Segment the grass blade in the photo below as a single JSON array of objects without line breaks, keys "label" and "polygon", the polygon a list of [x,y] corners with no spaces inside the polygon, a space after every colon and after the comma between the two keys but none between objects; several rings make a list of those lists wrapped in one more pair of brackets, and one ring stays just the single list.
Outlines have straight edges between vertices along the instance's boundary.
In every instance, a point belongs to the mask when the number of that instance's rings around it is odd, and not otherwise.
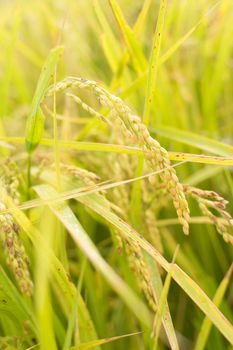
[{"label": "grass blade", "polygon": [[27,301],[20,294],[7,275],[2,267],[0,265],[0,283],[1,287],[0,292],[0,308],[1,314],[5,312],[12,317],[17,319],[17,320],[20,325],[21,320],[27,320],[29,328],[33,330],[34,334],[37,334],[36,320],[33,312]]},{"label": "grass blade", "polygon": [[136,35],[140,34],[145,26],[145,22],[147,18],[147,16],[151,6],[152,0],[145,0],[142,7],[137,19],[134,26],[133,30]]},{"label": "grass blade", "polygon": [[[51,294],[49,282],[49,277],[51,273],[51,254],[44,254],[44,250],[41,250],[41,246],[36,246],[36,258],[35,281],[35,302],[36,310],[37,322],[39,333],[40,345],[43,350],[57,350],[57,346],[55,338],[55,334],[54,330],[52,313]],[[48,251],[52,248],[52,244],[54,239],[53,235],[54,217],[53,218],[50,212],[47,216],[47,220],[41,222],[41,231],[44,235],[44,240],[45,244],[44,248]],[[45,213],[42,208],[41,216],[43,217]]]},{"label": "grass blade", "polygon": [[109,0],[109,2],[111,6],[116,19],[125,41],[133,63],[136,71],[141,72],[146,69],[147,65],[147,63],[143,53],[134,35],[133,31],[126,22],[124,18],[123,14],[116,0]]},{"label": "grass blade", "polygon": [[151,131],[161,136],[167,137],[173,140],[183,143],[187,145],[193,146],[208,152],[222,156],[231,157],[233,154],[233,146],[224,143],[216,140],[214,140],[204,136],[190,132],[174,128],[163,126],[159,126],[161,127],[153,128]]},{"label": "grass blade", "polygon": [[[76,294],[74,298],[72,307],[68,322],[68,325],[65,339],[63,347],[63,350],[69,350],[69,349],[71,345],[72,336],[73,328],[74,328],[77,315],[78,305],[78,301],[79,295],[81,291],[82,281],[83,283],[83,277],[86,265],[86,261],[85,259],[81,269],[80,276],[78,281],[77,290]],[[80,338],[78,333],[78,341],[79,343],[80,342]],[[80,344],[78,343],[78,347]]]},{"label": "grass blade", "polygon": [[[97,345],[103,345],[113,341],[119,340],[123,338],[129,337],[131,336],[140,334],[140,332],[135,332],[137,333],[125,334],[127,335],[116,336],[109,338],[101,339],[97,340],[84,344],[80,344],[80,350],[86,350],[91,349]],[[75,348],[74,347],[69,350],[75,350]]]},{"label": "grass blade", "polygon": [[[89,151],[96,152],[104,152],[106,153],[111,152],[113,153],[132,154],[142,155],[143,151],[139,147],[135,147],[123,145],[105,143],[87,142],[63,140],[59,140],[61,148],[65,150]],[[229,156],[232,146],[226,144],[220,143],[216,141],[217,143],[215,147],[217,151],[212,153],[219,153],[229,154],[224,157],[220,157],[204,155],[200,154],[194,154],[179,152],[168,152],[170,160],[177,161],[187,161],[196,163],[218,165],[229,166],[233,166],[233,157]],[[24,138],[20,137],[0,137],[0,140],[8,141],[9,143],[18,144],[24,144]],[[41,139],[41,145],[48,146],[53,146],[53,139]],[[204,145],[200,145],[200,148],[204,149],[206,147]],[[221,151],[221,148],[226,149],[226,151]]]},{"label": "grass blade", "polygon": [[50,52],[41,71],[41,74],[38,81],[35,93],[33,98],[31,107],[31,111],[27,119],[25,139],[27,149],[29,153],[33,151],[38,145],[42,136],[44,125],[44,118],[43,113],[40,107],[40,104],[43,99],[46,90],[48,86],[56,65],[62,53],[63,48],[59,46],[50,51]]},{"label": "grass blade", "polygon": [[[166,300],[165,299],[163,309],[163,313],[161,314],[163,326],[167,336],[169,343],[170,346],[172,350],[176,350],[179,349],[179,345],[177,339],[175,329],[172,320],[168,304]],[[159,307],[159,301],[161,300],[162,294],[164,288],[160,274],[157,264],[154,263],[154,259],[147,253],[145,251],[145,257],[149,265],[151,272],[151,276],[153,283],[155,291],[157,301],[158,309]]]},{"label": "grass blade", "polygon": [[153,100],[156,88],[156,83],[159,61],[159,57],[162,38],[166,9],[166,0],[161,0],[157,23],[155,32],[153,40],[151,55],[150,59],[149,66],[147,81],[147,86],[146,91],[144,111],[143,116],[143,120],[146,125],[149,125],[150,119],[150,114],[153,102]]},{"label": "grass blade", "polygon": [[103,41],[105,43],[104,47],[109,49],[105,49],[105,54],[111,67],[114,72],[117,70],[119,60],[121,51],[120,48],[119,44],[111,28],[110,23],[108,23],[108,22],[101,5],[99,1],[98,0],[94,0],[93,2],[93,6],[96,13],[96,15],[101,26],[104,32]]},{"label": "grass blade", "polygon": [[[211,330],[212,325],[211,321],[207,318],[205,317],[201,326],[201,328],[195,345],[194,350],[201,350],[205,349],[206,344]],[[222,301],[225,294],[227,288],[229,284],[233,269],[233,265],[231,265],[226,275],[220,284],[217,290],[213,299],[213,303],[218,307],[219,307]]]},{"label": "grass blade", "polygon": [[[123,281],[106,262],[101,256],[93,243],[85,231],[82,227],[70,208],[63,203],[59,204],[50,204],[49,206],[54,213],[63,224],[69,232],[76,243],[83,252],[89,259],[96,268],[102,273],[105,278],[110,284],[115,291],[119,294],[126,304],[140,320],[149,326],[150,322],[150,317],[149,313],[147,309],[142,302],[131,290]],[[47,185],[41,185],[35,187],[36,192],[38,193],[41,198],[47,200],[59,194],[54,189]]]},{"label": "grass blade", "polygon": [[[155,334],[154,350],[158,349],[157,348],[158,340],[161,327],[165,314],[166,310],[167,298],[172,278],[172,270],[175,259],[178,252],[178,248],[177,248],[174,254],[174,256],[169,270],[166,277],[162,292],[161,293],[158,305],[158,309],[154,320],[154,336]],[[178,349],[178,345],[176,348]]]}]

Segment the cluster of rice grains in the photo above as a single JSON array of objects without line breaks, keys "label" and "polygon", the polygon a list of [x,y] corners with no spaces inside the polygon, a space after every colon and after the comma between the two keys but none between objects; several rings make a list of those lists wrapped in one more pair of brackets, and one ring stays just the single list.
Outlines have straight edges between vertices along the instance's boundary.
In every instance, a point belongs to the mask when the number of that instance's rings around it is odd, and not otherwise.
[{"label": "cluster of rice grains", "polygon": [[[209,191],[189,186],[184,186],[185,192],[193,197],[197,202],[201,211],[202,211],[203,215],[207,216],[210,220],[216,227],[216,228],[219,233],[227,243],[233,244],[233,236],[228,232],[230,227],[233,227],[233,219],[230,214],[226,210],[226,205],[229,203],[225,199],[215,192],[213,191]],[[215,215],[216,212],[219,216]]]},{"label": "cluster of rice grains", "polygon": [[186,200],[183,188],[179,181],[175,171],[171,166],[167,151],[154,139],[150,135],[149,131],[138,116],[134,115],[130,109],[120,98],[113,95],[100,86],[94,81],[86,80],[81,78],[69,77],[49,88],[47,95],[52,95],[56,91],[63,91],[71,87],[86,88],[90,88],[94,93],[102,106],[110,109],[109,117],[113,120],[113,127],[116,119],[120,120],[122,128],[122,132],[134,139],[137,144],[142,147],[147,162],[153,170],[159,170],[161,179],[166,186],[167,191],[171,194],[176,211],[181,224],[182,224],[184,233],[189,234],[189,217],[190,219],[188,204]]},{"label": "cluster of rice grains", "polygon": [[[230,240],[229,236],[226,232],[226,225],[215,217],[209,210],[210,205],[205,190],[205,195],[201,192],[197,193],[189,188],[183,186],[179,181],[175,171],[171,166],[167,151],[154,139],[150,135],[148,130],[139,117],[135,115],[125,103],[119,98],[111,94],[94,81],[73,77],[69,77],[48,88],[47,96],[51,96],[55,92],[64,91],[70,88],[86,88],[91,90],[100,102],[101,106],[109,109],[108,121],[109,119],[116,133],[120,130],[122,137],[139,146],[143,149],[145,158],[146,165],[152,169],[158,171],[162,182],[158,191],[153,191],[160,196],[162,187],[162,194],[169,194],[173,201],[179,220],[186,235],[189,233],[189,226],[190,214],[186,197],[188,194],[196,197],[201,208],[205,215],[208,215],[211,221],[215,223],[218,230],[223,236],[226,241]],[[115,232],[117,240],[121,246],[121,239],[123,239],[131,268],[132,268],[147,299],[152,310],[156,311],[156,299],[151,280],[149,268],[145,260],[140,246],[131,240],[123,238],[119,232]],[[154,206],[155,201],[149,204],[144,214],[144,233],[146,237],[157,249],[162,250],[158,229],[156,226],[156,214],[157,209]],[[119,198],[124,199],[123,203],[124,215],[128,216],[130,199],[129,198],[130,194],[122,186],[120,191],[113,191],[116,200],[115,203],[119,203]],[[221,216],[226,220],[228,224],[232,223],[229,214],[224,211],[226,202],[218,197],[213,202]],[[105,119],[102,115],[91,108],[78,97],[72,94],[68,93],[66,94],[72,98],[81,106],[92,115]],[[127,160],[125,158],[124,161],[116,164],[122,168],[113,174],[126,171]],[[148,192],[148,188],[144,191],[143,195]]]},{"label": "cluster of rice grains", "polygon": [[0,186],[1,190],[0,195],[0,240],[1,240],[6,258],[6,262],[9,267],[12,271],[18,283],[21,292],[27,296],[31,296],[33,291],[33,284],[30,277],[29,268],[29,261],[19,235],[20,233],[20,229],[19,225],[15,222],[13,216],[9,213],[5,213],[7,208],[4,199],[8,194],[14,201],[17,205],[19,201],[19,194],[18,190],[19,181],[16,174],[16,169],[14,163],[8,162],[3,165],[1,171]]}]

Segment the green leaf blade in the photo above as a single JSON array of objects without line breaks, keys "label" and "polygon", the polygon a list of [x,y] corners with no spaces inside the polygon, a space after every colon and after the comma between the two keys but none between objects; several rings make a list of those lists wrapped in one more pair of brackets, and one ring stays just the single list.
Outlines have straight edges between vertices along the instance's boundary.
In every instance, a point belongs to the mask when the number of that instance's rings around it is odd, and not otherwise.
[{"label": "green leaf blade", "polygon": [[47,58],[43,67],[42,68],[40,76],[37,85],[35,93],[33,98],[31,107],[31,111],[27,119],[25,139],[27,151],[30,153],[33,152],[38,145],[41,139],[43,133],[44,125],[44,118],[43,113],[40,107],[40,103],[41,103],[43,99],[56,65],[63,51],[63,47],[59,46],[51,50]]}]

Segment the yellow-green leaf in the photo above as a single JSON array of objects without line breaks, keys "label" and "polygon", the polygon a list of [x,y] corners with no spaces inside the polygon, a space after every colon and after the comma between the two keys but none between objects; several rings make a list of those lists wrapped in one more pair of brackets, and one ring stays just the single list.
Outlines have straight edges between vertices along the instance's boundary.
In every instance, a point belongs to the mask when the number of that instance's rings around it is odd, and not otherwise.
[{"label": "yellow-green leaf", "polygon": [[32,152],[36,148],[40,141],[43,133],[44,125],[44,117],[42,111],[40,107],[40,103],[42,102],[44,95],[54,71],[56,65],[62,53],[63,48],[59,46],[51,50],[47,58],[43,67],[42,68],[41,73],[39,78],[34,96],[32,101],[31,110],[27,119],[25,139],[26,145],[28,152]]}]

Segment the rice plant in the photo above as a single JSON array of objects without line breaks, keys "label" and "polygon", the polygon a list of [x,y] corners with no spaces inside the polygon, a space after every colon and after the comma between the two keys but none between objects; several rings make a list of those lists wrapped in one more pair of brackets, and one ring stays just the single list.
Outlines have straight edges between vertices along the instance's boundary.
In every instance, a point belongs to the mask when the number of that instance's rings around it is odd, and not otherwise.
[{"label": "rice plant", "polygon": [[232,66],[233,4],[231,0],[214,1],[210,0],[88,0],[84,1],[64,0],[0,1],[0,40],[3,52],[0,58],[0,155],[1,159],[0,178],[0,349],[11,350],[40,349],[44,350],[129,349],[174,350],[233,349],[232,279],[233,237],[233,181]]}]

